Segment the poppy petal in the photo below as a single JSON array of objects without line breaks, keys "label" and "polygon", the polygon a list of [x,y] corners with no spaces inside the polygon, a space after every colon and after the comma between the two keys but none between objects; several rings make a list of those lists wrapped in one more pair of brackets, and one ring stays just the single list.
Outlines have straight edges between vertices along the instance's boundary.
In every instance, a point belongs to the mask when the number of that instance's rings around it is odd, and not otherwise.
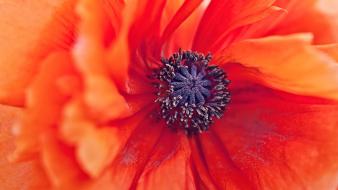
[{"label": "poppy petal", "polygon": [[[227,45],[231,43],[235,43],[237,41],[245,39],[250,39],[264,36],[267,33],[277,25],[279,24],[281,20],[285,18],[287,15],[287,10],[274,6],[270,7],[270,8],[263,11],[259,14],[254,17],[250,17],[243,19],[242,23],[244,23],[234,30],[229,32],[230,33],[223,34],[218,38],[217,42],[214,46],[215,49],[222,49],[223,46],[224,48],[224,44]],[[251,24],[249,19],[257,19],[257,21]],[[245,24],[245,22],[249,23],[250,24]]]},{"label": "poppy petal", "polygon": [[15,134],[17,137],[16,143],[17,147],[12,159],[18,159],[25,158],[30,155],[39,150],[39,138],[35,138],[37,134],[43,134],[44,130],[58,122],[63,105],[68,98],[58,87],[58,79],[59,79],[65,76],[72,75],[76,76],[72,63],[71,55],[67,52],[55,52],[41,63],[40,73],[36,75],[28,89],[27,106],[26,111],[23,115],[19,124],[14,127]]},{"label": "poppy petal", "polygon": [[[254,15],[250,15],[246,17],[241,19],[234,25],[229,30],[229,32],[226,32],[220,35],[219,36],[212,47],[213,50],[219,50],[229,44],[244,38],[244,37],[249,38],[253,38],[261,32],[265,31],[275,26],[278,22],[281,19],[286,16],[287,11],[276,6],[272,6]],[[258,27],[260,27],[261,31],[257,30]]]},{"label": "poppy petal", "polygon": [[113,174],[111,180],[114,185],[114,189],[128,189],[132,187],[135,187],[136,183],[140,176],[148,160],[156,145],[160,139],[163,129],[163,124],[159,124],[155,118],[144,118],[138,125],[131,135],[129,139],[124,147],[110,168],[110,170]]},{"label": "poppy petal", "polygon": [[[103,9],[99,3],[95,1],[81,0],[77,6],[77,11],[81,20],[79,28],[78,40],[77,41],[73,53],[76,65],[84,78],[85,86],[85,100],[87,104],[96,115],[101,120],[107,120],[126,116],[130,110],[123,96],[119,92],[116,86],[109,76],[108,69],[105,58],[106,52],[103,42],[104,36],[104,29],[102,26],[104,19]],[[110,109],[114,107],[116,109]]]},{"label": "poppy petal", "polygon": [[[147,164],[143,171],[143,173],[138,181],[137,185],[137,189],[158,189],[159,186],[162,189],[192,189],[196,189],[194,182],[194,178],[192,174],[190,162],[190,148],[186,136],[182,133],[180,134],[174,133],[168,128],[167,128],[156,147],[157,147],[151,155]],[[169,176],[166,178],[162,177],[164,176]]]},{"label": "poppy petal", "polygon": [[[136,51],[145,40],[155,39],[158,38],[161,31],[161,27],[160,27],[163,11],[165,7],[166,1],[167,0],[160,0],[155,2],[151,1],[143,1],[145,2],[140,1],[137,3],[139,3],[137,11],[133,20],[132,20],[129,37],[131,41],[130,42],[130,47],[132,51]],[[144,20],[149,20],[145,24]],[[139,53],[143,53],[145,52],[141,52]],[[134,53],[136,52],[131,52]]]},{"label": "poppy petal", "polygon": [[93,177],[99,177],[105,168],[114,160],[125,144],[133,130],[149,111],[146,110],[127,119],[126,118],[124,123],[120,123],[117,128],[116,124],[109,124],[110,126],[97,126],[96,122],[90,120],[84,103],[79,99],[74,99],[67,104],[65,108],[63,121],[61,127],[61,134],[62,138],[67,144],[75,147],[76,151],[76,156],[78,161],[86,173]]},{"label": "poppy petal", "polygon": [[318,49],[326,53],[331,57],[335,59],[338,64],[338,44],[330,44],[328,45],[323,45],[317,46]]},{"label": "poppy petal", "polygon": [[[1,73],[0,84],[0,102],[16,105],[20,105],[24,104],[24,93],[25,89],[35,72],[36,72],[38,63],[34,62],[31,50],[32,44],[35,45],[39,38],[39,36],[43,30],[44,25],[50,20],[52,16],[51,12],[55,10],[57,6],[61,5],[64,1],[55,1],[51,0],[42,2],[34,0],[29,2],[15,1],[1,2],[0,11],[0,37],[1,41],[0,50],[0,69]],[[32,10],[34,10],[34,14],[32,14]]]},{"label": "poppy petal", "polygon": [[[252,0],[248,2],[241,2],[230,0],[223,1],[219,0],[215,0],[210,3],[203,16],[195,36],[193,45],[193,49],[204,52],[210,51],[214,52],[216,49],[213,48],[218,40],[219,36],[224,35],[235,28],[255,22],[256,22],[267,16],[267,14],[272,5],[275,0]],[[219,22],[219,18],[224,18],[221,23]],[[211,46],[213,49],[209,48]]]},{"label": "poppy petal", "polygon": [[318,50],[311,45],[312,36],[309,34],[295,34],[297,35],[283,36],[276,36],[259,39],[256,39],[244,41],[234,44],[229,48],[224,51],[220,63],[236,62],[241,64],[256,71],[255,78],[259,80],[261,83],[273,88],[283,90],[287,92],[303,95],[327,98],[337,100],[338,98],[338,66],[337,62],[326,54]]},{"label": "poppy petal", "polygon": [[100,175],[103,170],[108,166],[116,155],[118,150],[120,148],[116,129],[109,127],[110,128],[105,128],[97,129],[93,128],[85,129],[86,131],[77,148],[77,156],[80,163],[83,167],[92,177],[96,177]]},{"label": "poppy petal", "polygon": [[0,106],[0,185],[2,189],[46,189],[49,185],[47,177],[43,169],[37,160],[31,160],[27,162],[23,163],[18,163],[8,161],[8,156],[13,152],[14,146],[14,137],[11,133],[10,127],[16,122],[18,114],[20,113],[20,110],[16,108],[5,106]]},{"label": "poppy petal", "polygon": [[114,30],[115,31],[113,31],[115,35],[120,31],[122,23],[122,11],[125,6],[125,2],[122,0],[105,0],[103,1],[104,5],[105,6],[103,6],[106,13],[110,19],[110,21]]},{"label": "poppy petal", "polygon": [[[334,1],[320,0],[310,0],[304,1],[291,0],[287,1],[277,1],[276,5],[284,8],[288,10],[288,14],[286,18],[280,23],[271,31],[267,35],[283,35],[295,33],[306,32],[311,32],[314,36],[314,43],[318,44],[333,43],[338,42],[338,36],[337,32],[338,26],[338,22],[336,21],[338,4]],[[328,10],[334,10],[330,12]]]},{"label": "poppy petal", "polygon": [[120,148],[122,140],[118,137],[116,128],[110,127],[102,127],[98,128],[95,123],[91,121],[87,118],[84,112],[85,108],[84,109],[83,103],[79,103],[79,100],[74,100],[66,105],[64,115],[61,131],[61,134],[64,140],[70,145],[75,146],[76,152],[76,156],[79,163],[85,172],[89,175],[93,177],[97,177],[101,174],[103,169],[116,157],[117,152]]},{"label": "poppy petal", "polygon": [[66,186],[71,182],[74,184],[79,183],[83,180],[87,179],[87,177],[78,164],[72,155],[72,149],[61,143],[57,140],[55,135],[56,131],[51,131],[46,133],[42,139],[42,151],[41,149],[42,160],[45,169],[51,181],[55,187],[61,187]]},{"label": "poppy petal", "polygon": [[216,183],[217,182],[213,180],[212,177],[209,172],[207,167],[207,163],[205,160],[205,158],[201,150],[200,143],[198,142],[194,139],[188,139],[190,140],[191,154],[192,158],[193,168],[196,173],[195,174],[195,178],[196,186],[201,187],[201,189],[213,189],[211,190],[217,189]]},{"label": "poppy petal", "polygon": [[166,40],[182,23],[183,22],[189,17],[196,8],[200,5],[202,1],[200,0],[188,0],[184,2],[184,3],[176,13],[168,24],[164,30],[162,35],[161,38],[162,41],[166,41]]},{"label": "poppy petal", "polygon": [[161,25],[162,33],[165,28],[172,19],[173,17],[183,4],[184,2],[184,0],[178,0],[176,1],[167,1],[166,5],[163,11],[163,16]]},{"label": "poppy petal", "polygon": [[198,139],[200,146],[206,162],[208,170],[216,185],[220,189],[236,189],[245,190],[256,189],[254,185],[241,169],[236,166],[231,159],[228,152],[224,147],[220,145],[221,142],[210,132],[206,132]]},{"label": "poppy petal", "polygon": [[[157,20],[161,15],[164,5],[162,0],[160,1],[156,1],[156,3],[147,1],[136,1],[128,2],[123,10],[122,16],[123,20],[122,22],[122,26],[118,34],[116,41],[112,44],[107,57],[110,69],[113,75],[115,81],[119,87],[128,92],[130,91],[127,83],[129,79],[128,75],[128,71],[130,63],[132,62],[137,66],[137,58],[136,54],[140,54],[144,52],[138,52],[137,49],[139,47],[142,40],[147,39],[146,35],[150,33],[149,31],[158,31],[154,28],[150,28],[154,25],[159,26]],[[149,21],[147,23],[143,22],[143,18]]]},{"label": "poppy petal", "polygon": [[[160,0],[155,2],[153,1],[136,1],[137,8],[133,13],[128,13],[134,17],[128,21],[128,26],[126,25],[125,33],[120,33],[125,39],[123,43],[124,45],[128,44],[130,50],[125,59],[130,58],[130,60],[125,60],[133,64],[132,69],[142,68],[143,70],[147,68],[150,64],[160,56],[160,48],[157,48],[159,44],[159,37],[161,30],[161,21],[166,2],[166,0]],[[116,46],[116,50],[120,48]],[[144,22],[145,19],[148,22]]]},{"label": "poppy petal", "polygon": [[76,26],[78,23],[78,18],[75,12],[75,6],[78,0],[71,0],[69,1],[65,1],[61,4],[55,9],[49,22],[43,26],[43,31],[39,33],[39,37],[37,41],[34,45],[32,53],[34,57],[38,62],[46,58],[51,52],[58,51],[68,51],[71,49],[76,37]]},{"label": "poppy petal", "polygon": [[[335,189],[338,166],[337,162],[338,156],[336,147],[338,142],[336,137],[338,133],[337,127],[338,121],[337,104],[332,104],[332,102],[325,102],[311,98],[289,94],[285,96],[280,92],[258,85],[252,87],[250,91],[245,91],[234,93],[234,98],[240,96],[241,101],[236,100],[230,106],[223,118],[215,123],[211,130],[221,141],[224,147],[228,152],[229,159],[231,159],[236,167],[243,171],[244,175],[250,178],[253,183],[259,189]],[[215,146],[207,148],[210,149]]]},{"label": "poppy petal", "polygon": [[[172,50],[183,49],[192,49],[192,44],[194,37],[195,36],[191,34],[195,34],[198,27],[199,22],[201,19],[203,15],[203,11],[205,10],[206,4],[205,2],[201,2],[198,7],[195,7],[197,2],[193,2],[189,3],[184,3],[185,7],[180,7],[181,13],[177,13],[177,17],[181,17],[186,14],[189,13],[190,15],[186,18],[185,19],[180,21],[180,25],[177,25],[177,28],[172,28],[172,34],[170,34],[166,45],[164,49],[165,51],[164,55],[168,56],[172,54]],[[164,33],[163,32],[162,40],[163,41],[164,37]],[[172,18],[173,22],[175,18]],[[167,25],[168,31],[169,29]]]}]

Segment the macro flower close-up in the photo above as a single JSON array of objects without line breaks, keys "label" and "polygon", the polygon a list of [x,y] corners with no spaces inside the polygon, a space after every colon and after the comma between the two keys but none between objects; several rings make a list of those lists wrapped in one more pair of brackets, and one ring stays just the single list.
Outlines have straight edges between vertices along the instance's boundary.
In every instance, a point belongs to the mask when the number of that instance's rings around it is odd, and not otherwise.
[{"label": "macro flower close-up", "polygon": [[130,189],[163,190],[337,190],[338,183],[338,0],[112,0],[0,0],[0,190],[43,190],[50,189],[73,190],[126,190]]}]

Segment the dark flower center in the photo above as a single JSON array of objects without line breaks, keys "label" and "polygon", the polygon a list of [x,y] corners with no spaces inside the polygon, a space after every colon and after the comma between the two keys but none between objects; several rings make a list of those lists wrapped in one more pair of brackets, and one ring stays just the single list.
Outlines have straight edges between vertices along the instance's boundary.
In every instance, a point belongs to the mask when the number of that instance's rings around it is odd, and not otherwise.
[{"label": "dark flower center", "polygon": [[155,78],[158,79],[155,86],[157,87],[157,97],[156,102],[160,103],[161,114],[162,118],[166,120],[167,125],[170,127],[183,127],[188,134],[193,134],[207,130],[212,123],[214,118],[221,118],[227,105],[230,100],[230,94],[227,87],[230,81],[226,78],[226,74],[222,69],[217,66],[210,66],[209,63],[212,57],[210,53],[206,56],[197,52],[181,51],[172,55],[169,59],[163,58],[161,59],[162,65],[160,68],[154,71]]}]

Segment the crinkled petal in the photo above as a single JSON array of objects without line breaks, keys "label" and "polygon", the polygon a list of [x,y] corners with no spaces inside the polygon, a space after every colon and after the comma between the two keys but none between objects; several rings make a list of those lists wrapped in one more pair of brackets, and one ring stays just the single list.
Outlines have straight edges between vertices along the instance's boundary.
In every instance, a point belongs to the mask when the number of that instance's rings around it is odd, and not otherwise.
[{"label": "crinkled petal", "polygon": [[250,80],[259,80],[259,82],[273,88],[296,94],[319,97],[338,100],[338,65],[336,61],[326,54],[311,46],[312,35],[308,34],[298,34],[287,36],[274,36],[260,39],[256,39],[244,41],[234,44],[229,48],[224,50],[224,53],[218,63],[236,62],[256,72]]},{"label": "crinkled petal", "polygon": [[88,173],[93,177],[99,176],[104,169],[109,165],[117,153],[120,147],[119,144],[120,144],[116,129],[111,127],[107,128],[97,129],[93,128],[83,129],[87,131],[79,143],[77,150],[77,155],[80,163],[86,171]]},{"label": "crinkled petal", "polygon": [[75,147],[76,157],[80,165],[87,174],[95,178],[100,176],[103,172],[111,163],[113,161],[124,146],[133,130],[137,125],[139,121],[143,119],[147,112],[145,109],[145,113],[136,114],[130,118],[124,120],[124,123],[120,123],[117,127],[114,123],[111,124],[101,125],[90,119],[90,113],[86,108],[85,103],[80,98],[70,101],[65,107],[63,116],[63,121],[61,125],[61,135],[63,140],[70,146]]},{"label": "crinkled petal", "polygon": [[89,175],[93,177],[98,177],[102,172],[115,157],[120,147],[123,139],[119,137],[117,133],[117,129],[112,127],[101,127],[99,128],[95,122],[90,120],[88,114],[86,115],[85,111],[85,107],[83,103],[81,104],[80,100],[76,99],[66,105],[64,110],[64,114],[63,121],[61,127],[61,131],[62,139],[70,145],[75,147],[76,151],[76,157],[78,162],[85,172]]},{"label": "crinkled petal", "polygon": [[[273,6],[263,11],[258,15],[255,17],[250,17],[250,16],[242,21],[243,22],[247,22],[250,24],[243,24],[243,25],[228,33],[229,34],[224,34],[219,37],[217,42],[215,46],[215,49],[223,49],[221,48],[225,46],[222,44],[229,45],[230,43],[234,43],[241,40],[261,37],[265,35],[272,29],[276,27],[284,18],[288,16],[288,14],[287,10],[276,6]],[[253,23],[250,23],[250,19],[257,19],[257,21]]]},{"label": "crinkled petal", "polygon": [[331,57],[335,59],[338,64],[338,44],[330,44],[326,45],[321,45],[316,47],[323,52],[324,52],[330,56]]},{"label": "crinkled petal", "polygon": [[195,174],[195,182],[197,187],[201,187],[201,189],[213,189],[211,190],[217,189],[217,185],[215,180],[212,177],[208,170],[208,164],[206,161],[202,151],[199,143],[194,139],[190,139],[191,155],[193,167]]},{"label": "crinkled petal", "polygon": [[110,78],[108,70],[108,66],[106,63],[106,51],[103,43],[104,35],[104,29],[102,25],[104,21],[103,7],[99,2],[95,1],[81,0],[77,6],[77,12],[79,15],[81,20],[79,30],[78,38],[73,52],[76,65],[83,76],[85,85],[85,98],[86,102],[92,111],[100,120],[106,120],[127,116],[130,110],[123,96],[120,94],[116,85]]},{"label": "crinkled petal", "polygon": [[41,142],[42,146],[41,150],[42,162],[47,173],[49,177],[49,179],[52,183],[54,187],[64,187],[71,183],[74,184],[80,184],[81,181],[88,179],[88,177],[81,169],[77,162],[74,158],[73,153],[71,148],[60,142],[55,134],[58,131],[52,130],[45,133],[43,137]]},{"label": "crinkled petal", "polygon": [[[337,187],[338,167],[337,161],[338,157],[337,146],[338,142],[336,137],[338,133],[338,115],[337,108],[338,104],[314,98],[294,95],[277,91],[258,85],[251,84],[250,90],[242,91],[237,91],[233,93],[233,101],[223,118],[215,123],[211,130],[215,135],[215,139],[219,138],[221,142],[219,146],[221,146],[229,152],[227,156],[238,169],[259,189],[334,189]],[[216,146],[209,146],[206,150],[213,149]],[[214,162],[207,162],[212,165]]]},{"label": "crinkled petal", "polygon": [[141,175],[143,170],[146,165],[148,160],[152,153],[156,148],[155,144],[159,143],[160,139],[163,129],[163,124],[159,124],[155,118],[144,118],[144,120],[140,122],[136,128],[132,133],[129,139],[124,147],[116,159],[113,163],[109,170],[112,174],[111,180],[114,185],[114,189],[127,189],[135,187],[136,183]]},{"label": "crinkled petal", "polygon": [[45,130],[58,123],[61,115],[61,111],[65,102],[68,98],[68,95],[62,92],[59,87],[58,80],[65,76],[71,75],[76,76],[76,72],[72,66],[72,60],[70,54],[66,52],[55,52],[48,57],[41,65],[41,68],[39,73],[34,79],[29,87],[27,94],[28,94],[27,101],[27,107],[21,118],[20,123],[15,126],[14,131],[17,138],[16,143],[17,147],[14,155],[14,159],[18,159],[26,157],[31,154],[38,152],[40,147],[39,144],[40,136]]},{"label": "crinkled petal", "polygon": [[236,165],[231,159],[228,151],[222,146],[220,141],[210,132],[206,132],[198,138],[200,149],[206,163],[207,169],[215,184],[219,189],[231,189],[248,190],[252,190],[256,189],[250,178],[252,176],[246,176],[244,172],[239,168]]},{"label": "crinkled petal", "polygon": [[231,31],[241,26],[256,22],[267,16],[274,0],[257,0],[243,1],[225,0],[227,1],[219,0],[211,1],[211,2],[205,12],[201,21],[198,29],[195,36],[193,45],[193,49],[204,52],[211,51],[213,52],[217,50],[214,46],[217,45],[214,43],[220,43],[223,45],[224,41],[218,42],[220,36],[226,35]]},{"label": "crinkled petal", "polygon": [[[150,30],[149,26],[156,25],[159,23],[155,21],[162,14],[160,14],[163,7],[163,1],[150,2],[148,1],[138,1],[134,0],[128,2],[123,10],[122,15],[122,25],[117,37],[116,41],[112,44],[107,57],[107,60],[115,82],[116,82],[119,87],[128,92],[130,91],[127,84],[129,78],[128,73],[129,67],[132,62],[135,66],[137,64],[134,59],[136,59],[135,56],[141,52],[136,52],[136,48],[138,48],[141,41],[145,39],[146,31],[152,32],[157,30],[152,28]],[[142,18],[148,20],[148,22],[143,22]]]},{"label": "crinkled petal", "polygon": [[176,13],[165,28],[161,37],[162,39],[160,40],[165,41],[166,41],[167,38],[170,37],[173,32],[189,17],[202,2],[201,0],[188,0],[184,2],[184,3]]},{"label": "crinkled petal", "polygon": [[283,35],[302,32],[311,32],[314,36],[314,43],[318,44],[333,43],[338,43],[338,23],[337,18],[338,16],[337,11],[329,11],[338,9],[338,5],[335,1],[325,0],[306,0],[304,1],[290,0],[287,1],[277,1],[276,5],[284,8],[288,10],[288,14],[286,18],[281,21],[273,30],[267,33],[267,35]]},{"label": "crinkled petal", "polygon": [[287,14],[287,10],[274,6],[272,6],[259,12],[253,15],[246,16],[245,18],[241,18],[238,22],[229,29],[229,31],[219,35],[217,39],[214,43],[213,46],[209,47],[212,51],[216,51],[221,49],[234,42],[247,38],[254,38],[258,36],[262,32],[266,31],[270,28],[272,28]]},{"label": "crinkled petal", "polygon": [[157,189],[160,187],[165,190],[166,189],[170,190],[173,189],[177,190],[186,189],[196,189],[194,181],[194,177],[192,173],[190,159],[190,148],[187,140],[185,134],[181,133],[180,134],[174,133],[173,134],[170,129],[165,131],[160,141],[154,150],[149,159],[137,183],[137,189],[142,189],[146,190]]},{"label": "crinkled petal", "polygon": [[17,119],[20,110],[16,108],[4,106],[0,106],[0,185],[2,189],[45,189],[49,187],[48,179],[43,169],[37,160],[31,160],[27,162],[21,163],[17,163],[9,161],[8,158],[13,151],[14,147],[14,138],[11,132],[10,128]]},{"label": "crinkled petal", "polygon": [[[52,17],[52,13],[63,1],[50,0],[41,2],[34,0],[29,2],[15,1],[4,1],[0,3],[0,37],[1,41],[0,50],[0,69],[1,73],[0,84],[0,102],[18,105],[22,105],[24,102],[24,92],[26,87],[37,70],[38,63],[34,61],[35,55],[31,48],[34,47],[39,38],[44,26]],[[34,10],[34,14],[32,14],[32,10]]]},{"label": "crinkled petal", "polygon": [[[174,52],[181,48],[182,49],[192,49],[192,45],[194,37],[198,27],[198,25],[203,15],[203,13],[206,7],[208,2],[204,1],[205,2],[192,1],[188,1],[180,7],[180,13],[174,16],[182,19],[178,21],[174,21],[178,18],[172,18],[172,21],[177,24],[175,28],[169,28],[169,24],[165,30],[172,30],[172,33],[166,37],[168,37],[168,41],[163,48],[165,56],[170,56]],[[165,37],[164,32],[161,38],[163,42]],[[190,15],[186,18],[182,16],[189,14]],[[197,3],[199,3],[198,5],[197,7]]]}]

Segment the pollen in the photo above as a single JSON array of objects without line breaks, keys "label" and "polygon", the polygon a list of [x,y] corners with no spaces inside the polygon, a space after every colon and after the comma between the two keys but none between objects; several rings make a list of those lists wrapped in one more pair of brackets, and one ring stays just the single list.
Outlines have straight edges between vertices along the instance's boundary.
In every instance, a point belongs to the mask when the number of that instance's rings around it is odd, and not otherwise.
[{"label": "pollen", "polygon": [[161,116],[165,121],[168,127],[181,128],[185,130],[187,134],[193,134],[200,133],[209,129],[215,118],[220,119],[223,115],[226,107],[230,101],[230,94],[228,89],[229,81],[225,72],[219,67],[215,65],[209,65],[212,58],[211,54],[205,55],[197,52],[185,51],[180,50],[168,58],[162,58],[160,67],[154,71],[154,75],[157,80],[154,84],[156,88],[157,98],[155,101],[159,103]]}]

